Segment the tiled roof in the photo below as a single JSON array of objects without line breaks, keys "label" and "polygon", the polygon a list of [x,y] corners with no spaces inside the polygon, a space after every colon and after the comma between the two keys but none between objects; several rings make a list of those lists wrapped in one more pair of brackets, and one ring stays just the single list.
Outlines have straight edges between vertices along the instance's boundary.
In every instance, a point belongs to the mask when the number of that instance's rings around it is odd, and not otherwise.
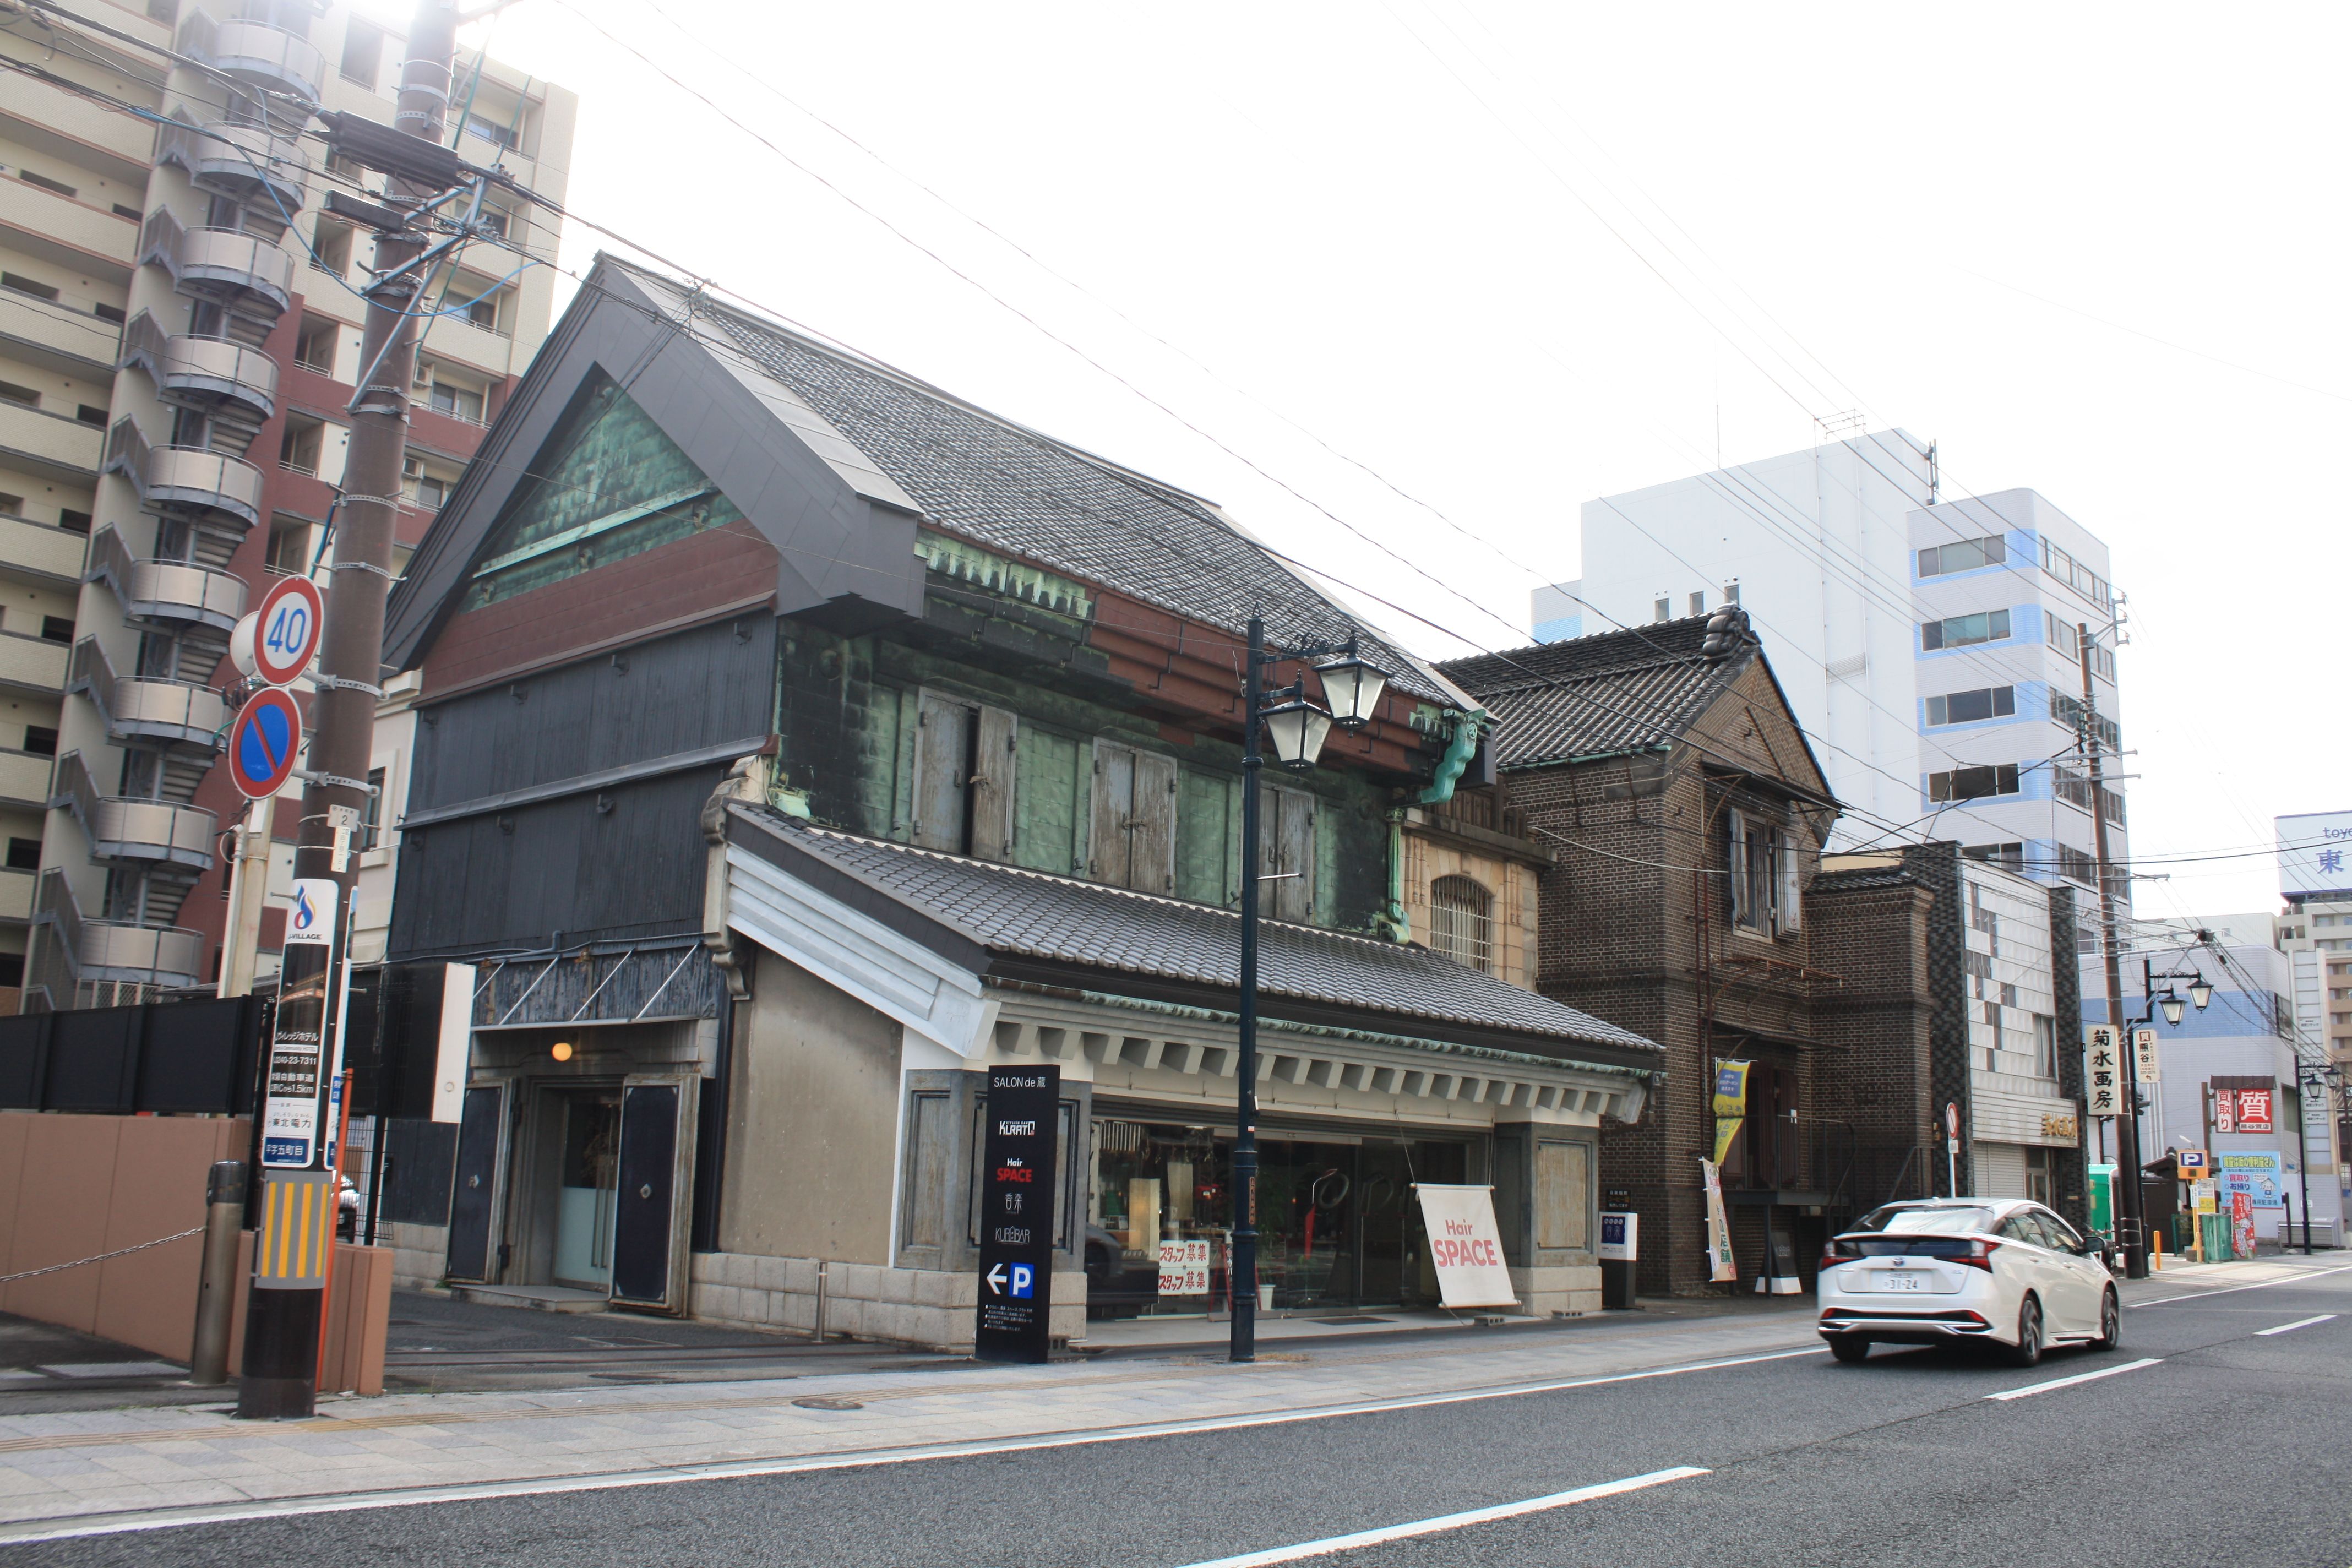
[{"label": "tiled roof", "polygon": [[[986,412],[906,374],[740,310],[698,299],[698,335],[723,352],[730,344],[824,416],[919,506],[928,521],[951,532],[1238,633],[1254,613],[1264,616],[1270,638],[1296,643],[1343,640],[1352,628],[1363,632],[1365,656],[1388,669],[1402,690],[1451,706],[1461,700],[1423,662],[1394,647],[1243,533],[1200,499]],[[631,268],[631,276],[673,308],[686,299],[677,285],[659,275]]]},{"label": "tiled roof", "polygon": [[[1238,987],[1239,917],[1234,911],[817,828],[759,806],[730,806],[738,839],[746,826],[764,830],[853,879],[998,954],[1072,963],[1212,986]],[[1571,1058],[1577,1043],[1647,1052],[1659,1048],[1643,1037],[1421,948],[1265,920],[1260,922],[1260,994],[1358,1010],[1366,1029],[1412,1034],[1416,1020],[1431,1020],[1520,1037],[1494,1042],[1500,1048],[1539,1049]]]},{"label": "tiled roof", "polygon": [[1711,660],[1701,650],[1709,616],[1701,616],[1445,662],[1437,669],[1479,700],[1496,721],[1495,756],[1498,767],[1514,768],[1630,752],[1670,744],[1681,736],[1755,654],[1752,641],[1727,659]]}]

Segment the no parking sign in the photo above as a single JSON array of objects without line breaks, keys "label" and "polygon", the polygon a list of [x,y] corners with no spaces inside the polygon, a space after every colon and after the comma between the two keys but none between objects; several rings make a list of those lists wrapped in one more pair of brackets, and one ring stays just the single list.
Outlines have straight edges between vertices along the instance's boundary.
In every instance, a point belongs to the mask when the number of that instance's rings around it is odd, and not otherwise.
[{"label": "no parking sign", "polygon": [[291,774],[302,740],[301,715],[292,698],[285,691],[272,686],[254,694],[244,705],[229,727],[228,758],[231,775],[239,792],[251,800],[274,796]]}]

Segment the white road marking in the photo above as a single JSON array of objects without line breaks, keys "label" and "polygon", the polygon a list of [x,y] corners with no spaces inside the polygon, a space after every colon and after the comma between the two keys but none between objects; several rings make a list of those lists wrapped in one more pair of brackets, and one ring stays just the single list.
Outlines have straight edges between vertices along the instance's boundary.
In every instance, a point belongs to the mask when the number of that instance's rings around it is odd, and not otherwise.
[{"label": "white road marking", "polygon": [[1322,1420],[1613,1384],[1827,1353],[1826,1345],[1620,1373],[1234,1417],[1201,1418],[1031,1437],[845,1453],[820,1457],[719,1462],[590,1475],[311,1496],[240,1503],[162,1509],[42,1527],[43,1521],[0,1526],[0,1545],[147,1531],[226,1522],[740,1479],[751,1479],[1075,1447]]},{"label": "white road marking", "polygon": [[2010,1401],[2057,1389],[2112,1376],[2159,1364],[2163,1358],[2146,1358],[2140,1360],[2093,1372],[2057,1379],[1985,1395],[1986,1400]]},{"label": "white road marking", "polygon": [[1186,1568],[1261,1568],[1555,1510],[1709,1473],[1706,1468],[1683,1466],[1524,1500],[1195,1563]]},{"label": "white road marking", "polygon": [[2211,1290],[2193,1291],[2181,1295],[2151,1300],[2125,1303],[2129,1310],[2187,1300],[2201,1300],[2209,1297],[2285,1284],[2300,1283],[2305,1280],[2352,1271],[2352,1264],[2326,1269],[2299,1272],[2290,1277]]},{"label": "white road marking", "polygon": [[2256,1331],[2259,1338],[2281,1334],[2306,1327],[2335,1320],[2339,1314],[2327,1313]]}]

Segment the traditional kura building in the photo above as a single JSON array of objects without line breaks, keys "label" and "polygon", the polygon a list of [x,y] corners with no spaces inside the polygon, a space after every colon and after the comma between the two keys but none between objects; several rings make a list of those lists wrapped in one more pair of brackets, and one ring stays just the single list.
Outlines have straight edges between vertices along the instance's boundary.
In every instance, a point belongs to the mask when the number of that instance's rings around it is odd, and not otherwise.
[{"label": "traditional kura building", "polygon": [[[412,1276],[603,1295],[628,1306],[806,1328],[823,1270],[833,1330],[940,1345],[970,1342],[980,1075],[992,1064],[1053,1064],[1063,1086],[1057,1332],[1095,1310],[1205,1310],[1223,1279],[1234,1104],[1244,626],[1255,614],[1283,644],[1359,642],[1392,678],[1369,725],[1334,735],[1312,770],[1265,773],[1260,1213],[1265,1290],[1274,1311],[1417,1303],[1435,1293],[1413,1184],[1490,1184],[1521,1306],[1541,1313],[1598,1306],[1596,1144],[1604,1120],[1639,1121],[1662,1060],[1648,1037],[1533,991],[1535,879],[1554,858],[1496,796],[1482,706],[1258,547],[1204,500],[992,414],[919,380],[608,258],[600,261],[420,546],[392,606],[386,657],[418,689],[388,948],[394,969],[446,963],[471,998],[461,1124],[394,1123],[385,1210]],[[1156,1249],[1170,1239],[1209,1244],[1211,1297],[1161,1297]]]},{"label": "traditional kura building", "polygon": [[[1809,1289],[1822,1239],[1857,1214],[1895,1196],[2004,1190],[2059,1203],[2080,1219],[2079,1054],[2056,1049],[2056,1018],[2074,1016],[2072,899],[1969,860],[1950,843],[1822,859],[1838,805],[1745,613],[1729,606],[1714,613],[1441,665],[1491,713],[1503,808],[1559,858],[1541,878],[1538,986],[1547,994],[1661,1043],[1665,1081],[1639,1124],[1608,1124],[1599,1166],[1604,1190],[1642,1215],[1640,1283],[1646,1291],[1692,1292],[1709,1284],[1702,1161],[1718,1159],[1739,1289]],[[1961,1157],[1947,1160],[1941,1124],[1948,1104],[1962,1118]],[[1728,1107],[1717,1106],[1719,1069],[1744,1063]]]}]

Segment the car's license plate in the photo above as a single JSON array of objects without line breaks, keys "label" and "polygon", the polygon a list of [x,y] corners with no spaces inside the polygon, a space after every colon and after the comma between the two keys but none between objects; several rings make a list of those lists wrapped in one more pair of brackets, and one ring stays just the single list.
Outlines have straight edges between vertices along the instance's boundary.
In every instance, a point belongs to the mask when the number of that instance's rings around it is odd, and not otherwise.
[{"label": "car's license plate", "polygon": [[1882,1290],[1903,1291],[1917,1291],[1927,1289],[1927,1279],[1925,1274],[1900,1270],[1882,1270],[1874,1272],[1874,1280],[1875,1288]]}]

